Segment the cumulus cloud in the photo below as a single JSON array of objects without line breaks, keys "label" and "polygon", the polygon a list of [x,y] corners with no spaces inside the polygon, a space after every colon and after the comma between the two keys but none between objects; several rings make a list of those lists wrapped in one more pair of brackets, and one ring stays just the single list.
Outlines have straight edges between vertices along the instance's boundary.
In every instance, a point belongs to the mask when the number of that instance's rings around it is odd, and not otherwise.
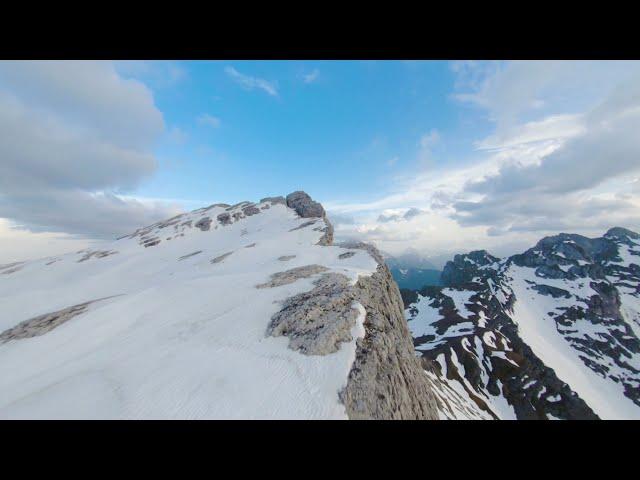
[{"label": "cumulus cloud", "polygon": [[119,198],[117,194],[130,191],[155,172],[156,161],[151,152],[155,142],[164,131],[163,116],[155,105],[151,91],[143,83],[121,77],[110,62],[0,62],[0,217],[11,219],[23,227],[36,231],[64,232],[93,236],[114,236],[176,212],[174,206],[143,204],[134,200]]},{"label": "cumulus cloud", "polygon": [[400,212],[398,213],[389,210],[384,213],[380,214],[377,219],[378,222],[383,223],[403,221],[407,221],[411,220],[416,217],[422,215],[426,213],[424,210],[413,207],[411,207],[403,213]]},{"label": "cumulus cloud", "polygon": [[[415,171],[393,184],[390,193],[367,202],[332,205],[334,210],[355,215],[356,224],[338,229],[336,235],[347,234],[379,243],[380,247],[396,253],[412,246],[436,254],[486,248],[498,255],[511,254],[529,247],[542,237],[562,231],[601,236],[608,228],[618,225],[636,230],[640,229],[640,138],[640,62],[507,62],[501,63],[467,62],[454,65],[454,71],[462,77],[456,85],[455,97],[462,102],[485,110],[496,127],[489,135],[476,141],[476,156],[457,166],[437,165]],[[427,135],[417,144],[417,152],[429,151],[438,140],[438,135]],[[412,207],[426,212],[408,222],[403,216]]]},{"label": "cumulus cloud", "polygon": [[474,202],[459,202],[454,205],[458,213],[456,218],[464,224],[486,224],[490,222],[495,226],[513,225],[513,228],[527,228],[531,225],[543,225],[546,217],[551,223],[559,221],[559,217],[572,218],[573,222],[563,223],[568,227],[573,223],[582,223],[577,219],[582,218],[588,223],[602,210],[617,212],[633,212],[628,200],[620,196],[605,201],[584,193],[606,183],[640,171],[640,138],[637,134],[640,124],[640,88],[637,81],[620,86],[595,108],[584,115],[582,131],[542,158],[539,163],[527,164],[514,163],[502,166],[497,173],[468,183],[464,190],[482,195],[482,199]]},{"label": "cumulus cloud", "polygon": [[423,210],[413,207],[408,210],[407,211],[403,216],[404,219],[409,220],[425,213]]},{"label": "cumulus cloud", "polygon": [[377,221],[381,223],[385,223],[394,221],[398,221],[402,218],[401,215],[396,214],[388,215],[380,214],[377,219]]},{"label": "cumulus cloud", "polygon": [[237,83],[247,90],[259,89],[272,96],[278,96],[278,92],[277,87],[274,83],[261,78],[249,76],[241,73],[231,66],[225,67],[225,73]]}]

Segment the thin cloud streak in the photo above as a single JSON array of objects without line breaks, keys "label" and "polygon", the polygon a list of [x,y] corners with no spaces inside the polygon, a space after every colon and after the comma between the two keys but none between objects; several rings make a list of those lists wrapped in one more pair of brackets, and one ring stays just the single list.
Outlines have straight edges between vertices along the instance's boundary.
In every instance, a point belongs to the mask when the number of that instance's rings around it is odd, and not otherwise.
[{"label": "thin cloud streak", "polygon": [[231,66],[225,67],[225,73],[237,83],[248,90],[258,89],[263,91],[272,96],[278,96],[278,91],[275,83],[256,77],[252,77],[241,73]]}]

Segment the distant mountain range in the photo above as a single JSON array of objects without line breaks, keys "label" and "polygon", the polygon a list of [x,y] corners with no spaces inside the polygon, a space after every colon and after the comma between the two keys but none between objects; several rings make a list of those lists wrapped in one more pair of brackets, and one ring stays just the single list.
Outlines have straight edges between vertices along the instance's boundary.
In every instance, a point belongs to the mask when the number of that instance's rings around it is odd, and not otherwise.
[{"label": "distant mountain range", "polygon": [[441,277],[442,286],[429,286],[416,290],[402,290],[406,316],[416,349],[437,396],[440,417],[454,419],[555,419],[640,418],[640,234],[617,226],[600,238],[588,238],[580,235],[562,234],[544,238],[524,253],[501,259],[481,250],[457,256],[446,264]]},{"label": "distant mountain range", "polygon": [[385,255],[385,261],[389,268],[394,279],[400,288],[411,289],[417,290],[425,286],[434,285],[441,285],[440,277],[442,269],[438,269],[435,264],[421,256],[417,251],[411,249],[401,255],[393,256],[389,254]]}]

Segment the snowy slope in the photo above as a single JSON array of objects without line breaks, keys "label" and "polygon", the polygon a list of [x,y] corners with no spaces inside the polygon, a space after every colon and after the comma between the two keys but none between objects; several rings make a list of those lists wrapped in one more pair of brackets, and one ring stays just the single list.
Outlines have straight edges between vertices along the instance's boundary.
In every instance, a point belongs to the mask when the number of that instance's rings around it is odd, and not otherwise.
[{"label": "snowy slope", "polygon": [[[0,418],[347,418],[337,393],[344,387],[355,356],[356,338],[363,335],[364,309],[356,301],[352,306],[357,318],[348,341],[341,342],[337,351],[324,355],[305,355],[289,347],[288,337],[266,335],[271,319],[285,299],[311,289],[320,271],[345,274],[352,284],[375,271],[378,263],[363,249],[345,255],[346,248],[320,245],[327,229],[323,218],[302,218],[279,197],[254,204],[247,202],[234,206],[216,205],[179,216],[151,226],[113,242],[100,252],[84,251],[0,267]],[[307,266],[316,266],[271,287],[255,288],[269,282],[273,274]]]},{"label": "snowy slope", "polygon": [[441,418],[519,418],[576,419],[584,418],[640,419],[640,266],[640,235],[621,228],[611,228],[604,237],[591,239],[577,235],[562,234],[545,238],[527,252],[501,260],[482,251],[457,256],[444,269],[443,282],[447,287],[427,287],[418,292],[405,292],[406,317],[419,355],[438,395]]}]

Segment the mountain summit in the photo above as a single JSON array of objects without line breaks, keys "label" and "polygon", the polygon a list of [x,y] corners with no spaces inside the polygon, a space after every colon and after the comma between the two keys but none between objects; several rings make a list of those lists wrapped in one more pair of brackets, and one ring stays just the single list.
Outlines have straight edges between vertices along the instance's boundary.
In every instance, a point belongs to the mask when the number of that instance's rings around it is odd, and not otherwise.
[{"label": "mountain summit", "polygon": [[0,418],[435,418],[437,414],[428,382],[415,355],[404,317],[400,293],[376,249],[364,244],[333,245],[333,231],[322,206],[300,191],[284,197],[269,197],[255,203],[215,204],[136,230],[100,250],[84,250],[54,257],[0,266]]}]

